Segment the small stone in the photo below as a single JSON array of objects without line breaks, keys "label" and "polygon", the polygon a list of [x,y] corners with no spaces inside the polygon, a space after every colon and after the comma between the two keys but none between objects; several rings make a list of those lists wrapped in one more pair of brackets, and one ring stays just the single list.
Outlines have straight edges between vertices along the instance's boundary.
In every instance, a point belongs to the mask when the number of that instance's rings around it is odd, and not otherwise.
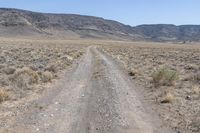
[{"label": "small stone", "polygon": [[39,128],[37,128],[36,131],[39,131]]},{"label": "small stone", "polygon": [[191,96],[186,96],[186,100],[191,100]]}]

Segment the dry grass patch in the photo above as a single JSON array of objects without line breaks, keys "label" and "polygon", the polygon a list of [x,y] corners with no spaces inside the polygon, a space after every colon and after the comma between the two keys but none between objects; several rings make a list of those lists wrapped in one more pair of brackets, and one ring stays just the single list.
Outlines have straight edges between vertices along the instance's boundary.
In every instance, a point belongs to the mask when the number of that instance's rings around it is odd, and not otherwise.
[{"label": "dry grass patch", "polygon": [[199,86],[195,85],[192,87],[192,93],[195,94],[199,94],[200,93],[200,89]]},{"label": "dry grass patch", "polygon": [[30,87],[28,86],[38,82],[38,75],[36,71],[34,71],[28,67],[23,67],[25,68],[19,69],[9,78],[12,84],[10,84],[17,88],[26,89],[27,89]]},{"label": "dry grass patch", "polygon": [[199,70],[199,66],[195,64],[188,64],[185,68],[185,69],[190,70]]},{"label": "dry grass patch", "polygon": [[128,72],[129,76],[133,76],[131,77],[135,78],[140,75],[141,75],[141,72],[137,69],[130,69]]},{"label": "dry grass patch", "polygon": [[3,67],[3,72],[8,75],[12,74],[17,70],[13,67],[5,67],[4,69]]},{"label": "dry grass patch", "polygon": [[152,74],[153,82],[154,82],[156,86],[160,86],[165,85],[169,86],[174,85],[175,81],[178,80],[179,77],[177,72],[174,70],[173,70],[166,68],[162,68],[156,71]]},{"label": "dry grass patch", "polygon": [[51,81],[53,78],[53,74],[51,72],[47,71],[43,72],[41,74],[41,81],[44,82],[51,82]]},{"label": "dry grass patch", "polygon": [[200,83],[200,72],[196,72],[198,73],[193,74],[192,77],[189,78],[192,79],[194,81],[198,83]]},{"label": "dry grass patch", "polygon": [[163,98],[162,97],[161,103],[173,103],[171,102],[175,99],[174,95],[172,95],[169,91],[168,94],[167,92]]},{"label": "dry grass patch", "polygon": [[56,65],[52,64],[53,65],[50,65],[45,68],[45,71],[47,71],[55,73],[57,72],[57,68]]},{"label": "dry grass patch", "polygon": [[3,89],[0,89],[0,103],[5,102],[3,101],[9,100],[9,95],[7,91]]}]

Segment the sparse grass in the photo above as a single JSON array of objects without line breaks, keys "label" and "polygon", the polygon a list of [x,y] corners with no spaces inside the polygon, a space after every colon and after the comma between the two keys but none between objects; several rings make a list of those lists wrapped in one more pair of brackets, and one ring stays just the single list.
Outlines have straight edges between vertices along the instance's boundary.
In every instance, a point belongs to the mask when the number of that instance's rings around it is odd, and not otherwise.
[{"label": "sparse grass", "polygon": [[9,95],[7,91],[2,89],[0,89],[0,103],[5,102],[3,101],[9,100]]},{"label": "sparse grass", "polygon": [[179,77],[177,72],[174,70],[173,70],[166,68],[162,68],[156,71],[152,74],[153,82],[154,82],[156,86],[165,85],[169,86],[173,85],[176,80],[178,80],[178,76]]},{"label": "sparse grass", "polygon": [[52,72],[46,71],[42,73],[41,76],[41,81],[44,82],[51,82],[51,81],[53,78],[53,74],[51,73]]},{"label": "sparse grass", "polygon": [[53,65],[50,65],[45,68],[45,71],[47,71],[55,73],[57,72],[57,68],[56,65],[52,64]]},{"label": "sparse grass", "polygon": [[141,74],[139,70],[137,69],[130,69],[128,72],[129,76],[133,76],[131,77],[135,78],[139,75]]},{"label": "sparse grass", "polygon": [[198,70],[199,68],[199,66],[195,64],[188,64],[185,68],[185,69],[190,70]]},{"label": "sparse grass", "polygon": [[3,70],[4,73],[8,75],[12,74],[17,70],[13,67],[5,67]]},{"label": "sparse grass", "polygon": [[195,85],[192,87],[192,93],[195,94],[199,94],[200,93],[200,89],[199,86]]},{"label": "sparse grass", "polygon": [[167,93],[166,94],[163,98],[162,97],[161,103],[173,103],[171,102],[175,99],[174,95],[173,95],[169,92]]},{"label": "sparse grass", "polygon": [[200,72],[196,72],[196,73],[192,75],[193,76],[189,78],[196,82],[199,83],[200,83]]},{"label": "sparse grass", "polygon": [[36,103],[33,105],[34,107],[35,108],[42,110],[44,107],[41,105],[37,103]]}]

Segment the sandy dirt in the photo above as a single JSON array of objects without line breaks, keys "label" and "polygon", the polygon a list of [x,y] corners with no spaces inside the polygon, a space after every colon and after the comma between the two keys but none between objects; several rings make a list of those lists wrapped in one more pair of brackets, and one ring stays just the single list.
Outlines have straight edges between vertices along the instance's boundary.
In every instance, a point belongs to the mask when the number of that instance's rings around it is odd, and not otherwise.
[{"label": "sandy dirt", "polygon": [[152,111],[151,107],[140,93],[137,86],[135,85],[116,62],[106,55],[102,53],[94,46],[89,46],[81,61],[66,73],[61,80],[44,92],[41,97],[36,100],[31,102],[26,110],[22,109],[20,114],[5,122],[5,126],[0,129],[1,132],[33,133],[37,132],[46,133],[123,133],[172,133],[173,131],[163,124],[163,123],[156,114]]}]

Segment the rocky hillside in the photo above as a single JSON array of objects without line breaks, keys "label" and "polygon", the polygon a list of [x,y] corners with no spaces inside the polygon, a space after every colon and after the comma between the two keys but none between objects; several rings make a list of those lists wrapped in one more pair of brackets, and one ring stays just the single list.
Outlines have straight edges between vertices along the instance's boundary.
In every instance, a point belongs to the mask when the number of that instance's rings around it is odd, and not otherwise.
[{"label": "rocky hillside", "polygon": [[168,25],[142,25],[134,27],[129,26],[118,22],[97,17],[77,15],[71,14],[60,14],[38,13],[29,11],[14,9],[0,8],[0,36],[41,36],[52,37],[75,38],[86,38],[109,39],[116,39],[139,40],[162,41],[200,41],[200,25],[186,25],[182,26]]},{"label": "rocky hillside", "polygon": [[0,35],[15,35],[13,36],[20,35],[41,35],[55,36],[73,38],[78,38],[76,37],[85,38],[102,38],[111,39],[115,38],[118,39],[122,38],[126,39],[130,38],[132,32],[132,28],[131,26],[127,26],[118,22],[114,21],[106,20],[102,18],[88,16],[84,16],[71,14],[53,14],[39,13],[28,11],[13,9],[8,9],[2,8],[4,9],[0,9]]}]

